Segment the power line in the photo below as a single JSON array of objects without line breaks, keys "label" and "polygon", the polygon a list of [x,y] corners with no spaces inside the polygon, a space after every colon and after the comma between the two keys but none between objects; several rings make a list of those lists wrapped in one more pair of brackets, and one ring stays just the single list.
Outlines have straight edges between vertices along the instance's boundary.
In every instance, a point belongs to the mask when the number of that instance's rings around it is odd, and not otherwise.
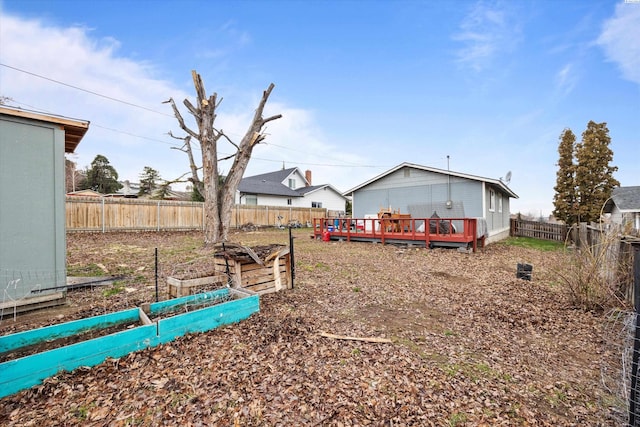
[{"label": "power line", "polygon": [[143,106],[126,101],[106,95],[93,91],[76,86],[57,80],[15,67],[2,63],[0,63],[0,67],[1,66],[49,81],[68,87],[88,93],[97,96],[117,102],[137,108],[141,109],[158,114],[169,117],[175,117],[172,115],[168,114]]},{"label": "power line", "polygon": [[[175,116],[157,111],[153,109],[136,104],[76,86],[9,65],[0,62],[0,66],[2,66],[20,72],[65,86],[107,99],[168,117],[174,118]],[[155,142],[161,143],[175,147],[179,145],[168,142],[149,137],[138,135],[133,133],[104,126],[92,122],[92,126],[98,127],[103,129],[122,134]],[[339,167],[350,167],[373,168],[386,167],[378,165],[361,165],[347,162],[351,164],[331,164],[323,163],[301,162],[295,161],[296,164],[312,166]],[[267,143],[268,145],[296,152],[307,153],[303,151],[271,143]],[[283,160],[269,159],[252,156],[252,159],[279,163]],[[12,99],[12,101],[29,107],[35,109],[39,108]],[[231,155],[229,153],[223,153],[219,153],[225,156]],[[40,111],[46,112],[46,110],[40,109]],[[199,149],[196,145],[195,149]]]},{"label": "power line", "polygon": [[[91,127],[96,127],[118,133],[138,138],[161,143],[172,146],[176,147],[179,145],[174,143],[136,134],[126,131],[112,128],[98,124],[94,122],[91,122]],[[12,98],[11,101],[17,104],[26,106],[32,109],[42,112],[50,114],[56,114],[52,112],[42,108],[36,107],[32,105],[16,100]]]}]

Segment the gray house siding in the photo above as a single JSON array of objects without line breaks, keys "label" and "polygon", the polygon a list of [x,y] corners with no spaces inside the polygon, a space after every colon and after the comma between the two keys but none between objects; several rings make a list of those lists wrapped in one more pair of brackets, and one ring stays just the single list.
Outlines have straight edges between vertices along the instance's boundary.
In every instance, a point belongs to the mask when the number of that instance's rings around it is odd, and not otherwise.
[{"label": "gray house siding", "polygon": [[[367,214],[375,214],[382,208],[393,208],[410,214],[415,217],[429,217],[435,212],[442,217],[482,217],[482,183],[457,177],[449,177],[426,171],[403,168],[353,193],[353,216],[360,218]],[[451,210],[446,207],[447,199],[454,201]]]},{"label": "gray house siding", "polygon": [[[510,199],[519,197],[503,181],[408,163],[404,163],[348,191],[353,201],[353,216],[359,218],[377,214],[381,208],[391,209],[410,214],[414,218],[422,218],[431,217],[434,213],[443,218],[482,218],[486,220],[479,229],[488,234],[487,243],[508,237],[510,221]],[[461,221],[454,226],[463,226]]]},{"label": "gray house siding", "polygon": [[3,294],[0,302],[20,299],[31,294],[32,290],[64,286],[66,281],[65,266],[66,261],[64,187],[64,152],[65,142],[64,131],[55,125],[19,119],[8,119],[4,117],[0,121],[0,206],[0,284]]},{"label": "gray house siding", "polygon": [[[500,190],[490,186],[485,189],[485,198],[486,202],[484,218],[485,216],[489,230],[499,230],[510,227],[510,214],[509,197],[503,194]],[[495,197],[495,205],[492,210],[490,206],[491,192],[493,190]]]}]

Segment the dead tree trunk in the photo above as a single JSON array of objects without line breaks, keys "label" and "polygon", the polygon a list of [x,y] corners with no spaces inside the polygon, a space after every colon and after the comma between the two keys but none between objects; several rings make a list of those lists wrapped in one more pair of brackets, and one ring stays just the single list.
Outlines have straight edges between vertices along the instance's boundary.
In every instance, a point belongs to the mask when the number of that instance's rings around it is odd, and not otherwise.
[{"label": "dead tree trunk", "polygon": [[[204,215],[204,240],[206,245],[227,241],[231,220],[231,215],[235,200],[235,193],[246,169],[255,145],[264,140],[265,136],[262,131],[267,122],[281,118],[283,115],[276,115],[266,118],[262,117],[265,105],[274,87],[273,82],[264,93],[250,125],[240,143],[236,144],[221,131],[215,128],[216,110],[220,103],[215,93],[207,98],[201,76],[192,70],[192,75],[197,96],[197,102],[195,106],[185,98],[184,104],[195,119],[198,126],[198,133],[187,127],[172,98],[168,101],[172,106],[175,115],[181,127],[188,135],[182,138],[185,143],[180,150],[186,152],[189,158],[191,173],[190,179],[196,190],[205,198]],[[222,137],[237,148],[236,154],[222,159],[218,158],[218,141]],[[202,180],[200,180],[192,151],[191,138],[199,140],[202,152]],[[221,182],[217,162],[233,158],[233,163],[227,176]]]}]

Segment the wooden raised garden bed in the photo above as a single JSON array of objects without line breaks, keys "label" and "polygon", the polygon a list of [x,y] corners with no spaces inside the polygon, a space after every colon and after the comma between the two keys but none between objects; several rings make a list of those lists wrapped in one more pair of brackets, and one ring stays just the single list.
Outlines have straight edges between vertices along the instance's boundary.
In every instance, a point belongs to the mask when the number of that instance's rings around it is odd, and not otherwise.
[{"label": "wooden raised garden bed", "polygon": [[226,324],[234,323],[247,318],[253,313],[259,311],[259,296],[251,291],[225,288],[218,290],[149,304],[147,312],[137,308],[88,318],[0,337],[0,392],[0,398],[41,383],[45,379],[61,371],[71,371],[81,366],[94,366],[109,358],[119,358],[131,352],[157,346],[191,332],[204,332]]},{"label": "wooden raised garden bed", "polygon": [[289,248],[284,246],[272,245],[268,246],[256,247],[249,249],[241,246],[228,248],[215,254],[215,270],[230,277],[234,287],[247,289],[260,294],[270,293],[292,288],[291,271],[291,258]]}]

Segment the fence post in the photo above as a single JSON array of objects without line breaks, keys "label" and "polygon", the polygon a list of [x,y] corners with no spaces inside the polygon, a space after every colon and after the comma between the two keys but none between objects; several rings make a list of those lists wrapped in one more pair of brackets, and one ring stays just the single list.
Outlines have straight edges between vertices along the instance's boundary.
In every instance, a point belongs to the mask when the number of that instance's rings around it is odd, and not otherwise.
[{"label": "fence post", "polygon": [[101,199],[101,218],[102,232],[105,233],[105,200],[104,195]]},{"label": "fence post", "polygon": [[158,201],[157,204],[157,230],[159,233],[160,229],[160,201]]}]

